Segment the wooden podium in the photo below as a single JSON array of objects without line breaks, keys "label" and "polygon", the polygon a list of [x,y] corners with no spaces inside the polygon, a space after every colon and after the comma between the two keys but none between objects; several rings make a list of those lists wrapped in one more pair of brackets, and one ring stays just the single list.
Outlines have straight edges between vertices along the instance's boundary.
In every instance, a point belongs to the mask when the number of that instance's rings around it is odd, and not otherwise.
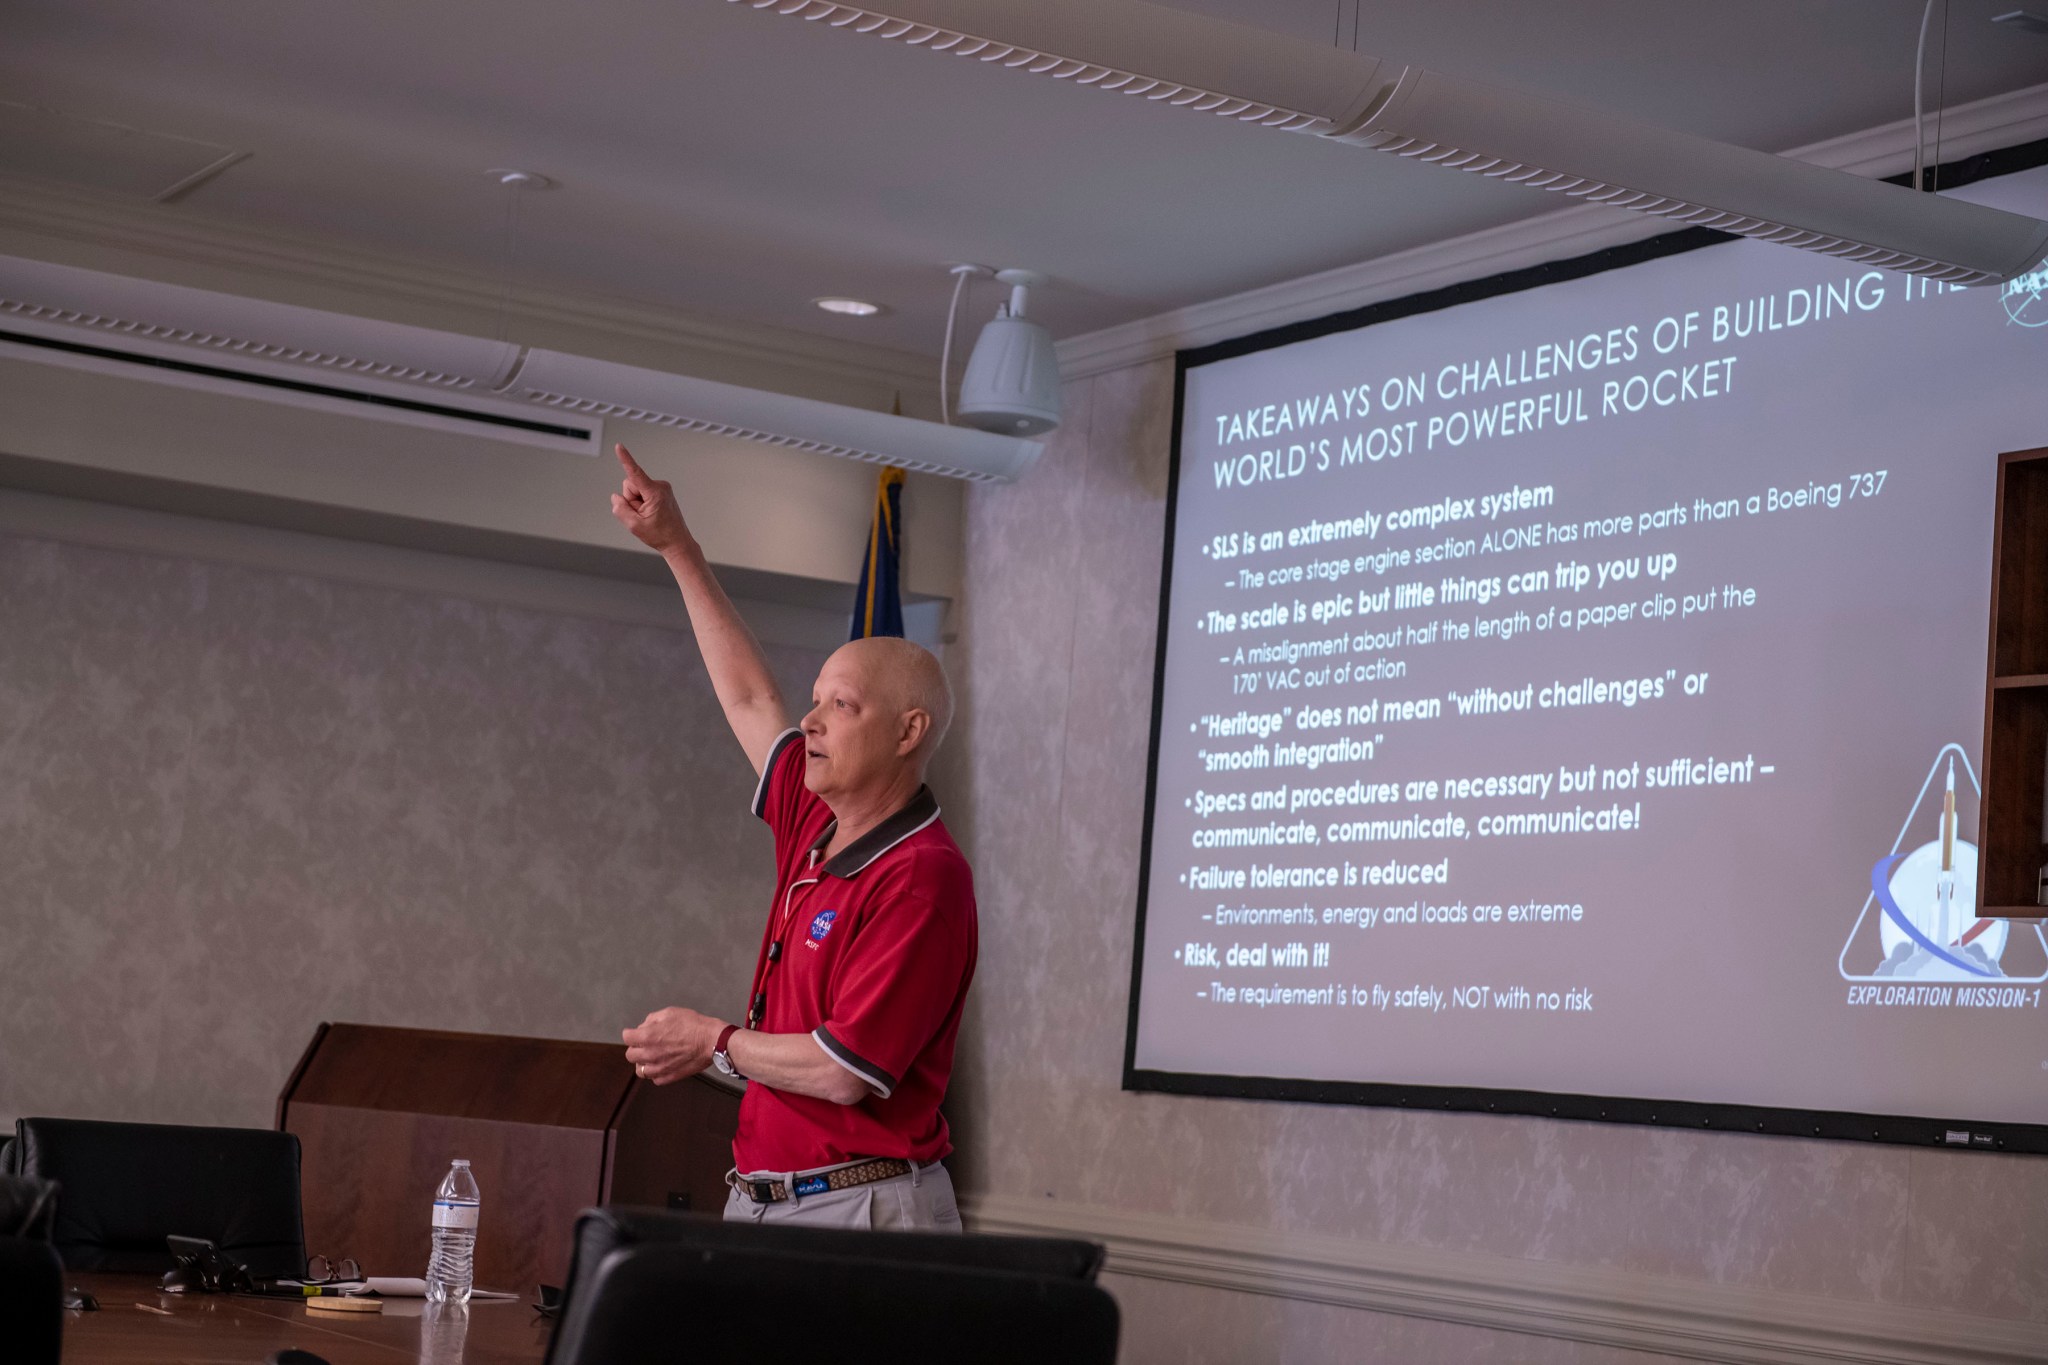
[{"label": "wooden podium", "polygon": [[539,1283],[563,1283],[576,1214],[598,1203],[626,1203],[717,1212],[723,1208],[741,1088],[706,1076],[661,1088],[637,1078],[617,1045],[322,1022],[279,1097],[277,1126],[300,1137],[302,1202],[307,1251],[337,1260],[353,1256],[370,1276],[421,1276],[429,1262],[431,1201],[453,1158],[468,1158],[482,1194],[475,1283],[532,1298]]}]

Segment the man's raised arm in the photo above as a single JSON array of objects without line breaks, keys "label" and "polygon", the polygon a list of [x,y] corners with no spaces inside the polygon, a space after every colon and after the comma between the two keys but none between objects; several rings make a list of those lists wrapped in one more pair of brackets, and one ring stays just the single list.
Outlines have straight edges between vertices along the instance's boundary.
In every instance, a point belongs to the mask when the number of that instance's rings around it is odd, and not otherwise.
[{"label": "man's raised arm", "polygon": [[698,543],[690,532],[669,483],[650,478],[622,444],[614,446],[625,473],[622,491],[611,498],[612,513],[638,540],[661,553],[678,582],[704,662],[728,722],[757,772],[763,768],[775,738],[790,727],[791,721],[783,697],[753,635],[713,575]]}]

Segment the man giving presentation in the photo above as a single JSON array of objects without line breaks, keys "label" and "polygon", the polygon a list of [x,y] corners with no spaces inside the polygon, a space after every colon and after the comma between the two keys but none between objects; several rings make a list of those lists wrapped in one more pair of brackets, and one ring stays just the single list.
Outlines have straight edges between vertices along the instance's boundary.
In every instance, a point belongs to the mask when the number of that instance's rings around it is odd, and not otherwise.
[{"label": "man giving presentation", "polygon": [[713,1067],[749,1081],[740,1109],[727,1219],[959,1231],[961,1224],[950,1179],[940,1162],[952,1149],[940,1111],[978,945],[971,870],[944,826],[923,775],[951,720],[952,694],[936,657],[898,637],[855,640],[828,657],[814,685],[810,708],[796,724],[751,633],[715,579],[666,482],[654,480],[619,446],[625,483],[611,501],[614,515],[639,540],[662,554],[679,584],[703,659],[726,718],[759,777],[753,809],[774,832],[777,882],[741,1023],[678,1006],[658,1010],[622,1034],[637,1074],[662,1085]]}]

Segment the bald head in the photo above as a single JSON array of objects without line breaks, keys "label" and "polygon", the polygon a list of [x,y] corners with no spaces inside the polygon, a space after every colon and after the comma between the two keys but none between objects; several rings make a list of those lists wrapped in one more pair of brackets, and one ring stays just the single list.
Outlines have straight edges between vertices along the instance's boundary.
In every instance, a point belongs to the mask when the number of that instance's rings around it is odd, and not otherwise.
[{"label": "bald head", "polygon": [[952,718],[953,696],[941,663],[928,649],[900,637],[870,637],[852,641],[841,647],[826,661],[828,670],[836,664],[852,669],[862,686],[882,709],[900,716],[914,710],[922,710],[928,718],[928,727],[914,754],[921,767],[929,761],[944,738]]}]

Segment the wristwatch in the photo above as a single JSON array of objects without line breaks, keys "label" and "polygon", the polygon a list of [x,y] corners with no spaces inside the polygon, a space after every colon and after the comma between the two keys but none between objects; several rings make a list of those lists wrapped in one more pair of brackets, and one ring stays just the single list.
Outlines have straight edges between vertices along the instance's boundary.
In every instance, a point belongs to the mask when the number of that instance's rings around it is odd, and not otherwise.
[{"label": "wristwatch", "polygon": [[742,1073],[737,1070],[727,1050],[729,1041],[734,1034],[740,1030],[741,1025],[727,1024],[717,1037],[713,1053],[713,1062],[717,1070],[728,1076],[744,1079]]}]

